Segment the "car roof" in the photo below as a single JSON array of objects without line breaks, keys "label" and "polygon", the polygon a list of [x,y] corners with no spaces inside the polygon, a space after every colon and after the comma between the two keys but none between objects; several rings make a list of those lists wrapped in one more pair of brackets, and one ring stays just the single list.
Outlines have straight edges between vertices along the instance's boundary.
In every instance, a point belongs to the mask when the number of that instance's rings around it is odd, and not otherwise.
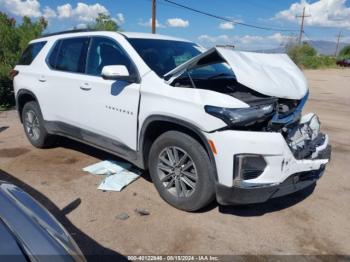
[{"label": "car roof", "polygon": [[149,39],[168,40],[185,42],[191,42],[191,41],[184,39],[170,36],[166,35],[156,34],[147,33],[133,32],[121,32],[121,34],[128,38],[133,39],[137,38],[138,39]]},{"label": "car roof", "polygon": [[187,42],[191,42],[191,41],[184,39],[165,35],[157,34],[146,33],[134,32],[116,32],[110,31],[80,30],[71,30],[69,31],[65,31],[44,35],[41,37],[31,41],[31,43],[48,40],[55,40],[65,38],[69,36],[70,37],[85,36],[106,34],[107,35],[113,34],[113,33],[117,34],[122,35],[127,38],[134,39],[150,39],[167,40],[176,41]]}]

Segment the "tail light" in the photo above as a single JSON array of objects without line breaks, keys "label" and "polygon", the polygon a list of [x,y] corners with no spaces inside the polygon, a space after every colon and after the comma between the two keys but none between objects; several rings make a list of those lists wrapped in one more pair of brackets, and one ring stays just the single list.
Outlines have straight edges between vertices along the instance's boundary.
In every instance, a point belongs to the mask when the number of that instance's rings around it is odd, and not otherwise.
[{"label": "tail light", "polygon": [[19,71],[14,69],[12,69],[9,74],[10,79],[13,80],[15,76],[17,76],[19,73]]}]

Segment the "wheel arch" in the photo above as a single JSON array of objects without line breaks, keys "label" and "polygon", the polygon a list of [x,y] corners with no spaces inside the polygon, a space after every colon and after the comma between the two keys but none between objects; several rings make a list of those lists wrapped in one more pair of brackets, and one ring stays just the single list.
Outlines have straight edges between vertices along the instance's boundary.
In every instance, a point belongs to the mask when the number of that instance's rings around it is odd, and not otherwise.
[{"label": "wheel arch", "polygon": [[143,123],[140,133],[138,145],[139,145],[139,151],[141,154],[143,165],[145,169],[148,169],[148,159],[149,151],[155,139],[165,132],[173,130],[179,131],[189,135],[200,143],[204,148],[207,153],[214,170],[214,178],[216,182],[218,178],[215,159],[212,151],[206,137],[203,134],[199,128],[194,125],[183,120],[171,117],[160,115],[152,115],[147,118]]},{"label": "wheel arch", "polygon": [[21,122],[23,122],[22,115],[22,111],[25,104],[31,101],[34,101],[38,103],[40,109],[40,105],[38,100],[34,93],[31,91],[26,89],[22,89],[18,91],[16,97],[16,106],[19,116]]}]

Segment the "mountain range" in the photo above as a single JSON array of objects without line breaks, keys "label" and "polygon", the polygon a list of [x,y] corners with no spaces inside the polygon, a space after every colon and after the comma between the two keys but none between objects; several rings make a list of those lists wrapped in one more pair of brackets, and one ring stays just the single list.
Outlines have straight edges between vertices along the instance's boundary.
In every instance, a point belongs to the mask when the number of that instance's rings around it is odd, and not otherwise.
[{"label": "mountain range", "polygon": [[[311,41],[306,41],[308,44],[315,48],[318,53],[318,54],[327,55],[334,55],[336,48],[336,42],[319,40],[309,40]],[[280,46],[280,47],[272,49],[264,50],[260,50],[257,52],[272,53],[285,53],[286,51],[285,47],[284,46]],[[350,43],[346,43],[342,42],[339,44],[338,52],[344,47],[347,45],[349,45]]]}]

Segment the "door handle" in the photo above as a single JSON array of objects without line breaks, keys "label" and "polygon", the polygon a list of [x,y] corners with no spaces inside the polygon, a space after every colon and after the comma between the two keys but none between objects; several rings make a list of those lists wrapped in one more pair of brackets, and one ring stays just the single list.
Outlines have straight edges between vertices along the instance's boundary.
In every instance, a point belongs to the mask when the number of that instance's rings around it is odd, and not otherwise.
[{"label": "door handle", "polygon": [[45,76],[42,75],[37,79],[41,82],[46,82],[46,80]]},{"label": "door handle", "polygon": [[87,91],[91,90],[91,87],[89,83],[83,83],[80,87],[81,90]]}]

